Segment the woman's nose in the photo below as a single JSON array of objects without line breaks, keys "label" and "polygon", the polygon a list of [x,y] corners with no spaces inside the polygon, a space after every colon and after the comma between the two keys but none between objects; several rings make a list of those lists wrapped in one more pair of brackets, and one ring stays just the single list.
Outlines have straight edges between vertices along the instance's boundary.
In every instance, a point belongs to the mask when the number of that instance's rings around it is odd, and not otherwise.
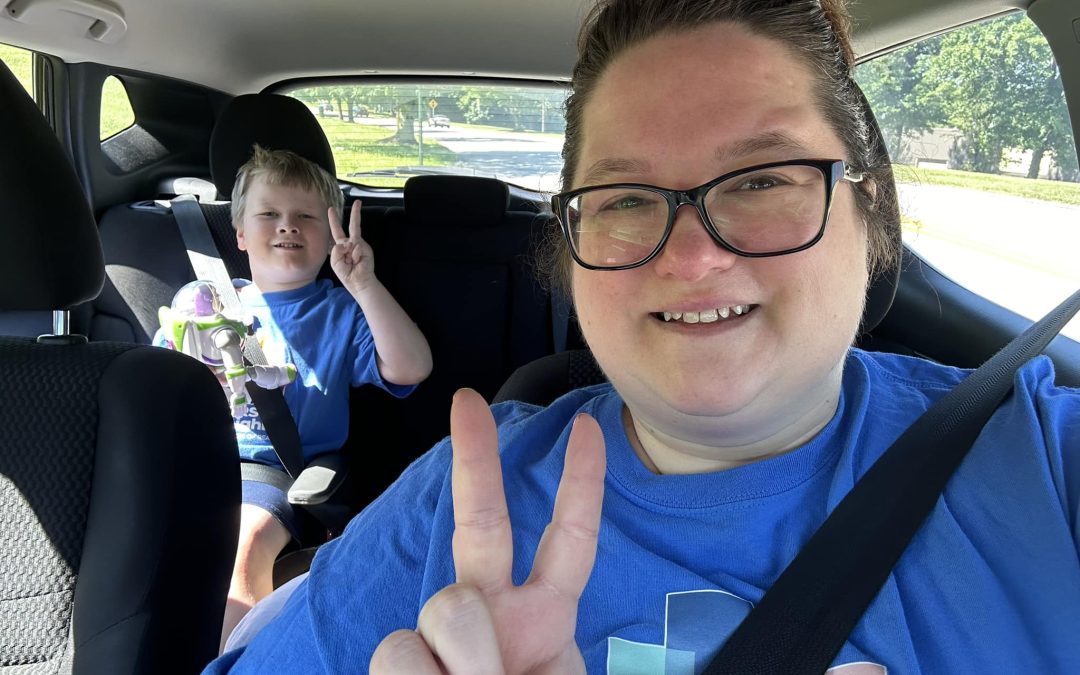
[{"label": "woman's nose", "polygon": [[689,281],[699,280],[711,272],[727,269],[733,265],[738,256],[717,244],[706,229],[700,214],[693,205],[685,204],[678,209],[672,231],[663,249],[654,261],[655,271],[664,276],[670,276]]}]

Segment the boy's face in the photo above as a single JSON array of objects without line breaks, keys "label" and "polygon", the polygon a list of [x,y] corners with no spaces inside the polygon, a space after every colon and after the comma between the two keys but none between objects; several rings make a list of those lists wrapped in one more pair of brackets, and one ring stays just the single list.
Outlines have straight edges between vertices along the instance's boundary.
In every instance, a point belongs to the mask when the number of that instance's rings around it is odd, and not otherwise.
[{"label": "boy's face", "polygon": [[316,191],[295,186],[269,185],[261,178],[255,178],[250,185],[243,217],[237,228],[237,243],[240,250],[247,251],[252,273],[252,280],[262,292],[289,290],[304,286],[316,278],[329,253],[331,246],[326,203]]}]

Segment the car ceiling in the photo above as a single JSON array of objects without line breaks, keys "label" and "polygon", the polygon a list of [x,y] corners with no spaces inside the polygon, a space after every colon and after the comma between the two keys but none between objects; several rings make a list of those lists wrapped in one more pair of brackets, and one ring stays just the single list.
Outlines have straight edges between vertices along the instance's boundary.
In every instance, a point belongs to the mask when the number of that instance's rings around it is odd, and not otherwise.
[{"label": "car ceiling", "polygon": [[[70,62],[90,61],[116,67],[171,76],[233,94],[258,91],[283,80],[305,77],[366,74],[506,77],[545,80],[567,79],[574,59],[576,30],[591,0],[353,0],[308,0],[302,3],[283,0],[11,0],[0,22],[0,41],[44,52]],[[851,6],[856,21],[856,52],[869,56],[948,28],[1028,5],[1027,0],[860,0]],[[89,6],[120,14],[127,28],[114,43],[96,40],[87,35],[93,20],[83,14]],[[11,18],[17,5],[25,8],[19,19]]]}]

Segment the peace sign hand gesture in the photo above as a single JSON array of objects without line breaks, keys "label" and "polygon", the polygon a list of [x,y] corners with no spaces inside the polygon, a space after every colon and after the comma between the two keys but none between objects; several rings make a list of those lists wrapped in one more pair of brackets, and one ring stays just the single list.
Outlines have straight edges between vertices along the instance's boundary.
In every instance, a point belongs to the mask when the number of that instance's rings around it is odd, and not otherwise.
[{"label": "peace sign hand gesture", "polygon": [[452,485],[455,525],[453,552],[457,581],[430,598],[421,610],[416,631],[400,630],[386,637],[374,653],[369,670],[374,675],[405,673],[424,675],[497,674],[501,675],[585,673],[585,664],[574,639],[578,602],[595,560],[605,470],[604,441],[598,424],[588,415],[579,415],[572,428],[552,519],[540,540],[529,579],[521,586],[512,585],[513,546],[500,465],[495,424],[487,404],[475,391],[461,390],[455,395],[451,413]]},{"label": "peace sign hand gesture", "polygon": [[336,209],[332,207],[328,209],[328,219],[334,243],[331,253],[331,267],[344,286],[354,294],[361,292],[375,279],[373,253],[371,247],[361,238],[361,203],[358,199],[352,205],[350,217],[350,234],[346,236]]}]

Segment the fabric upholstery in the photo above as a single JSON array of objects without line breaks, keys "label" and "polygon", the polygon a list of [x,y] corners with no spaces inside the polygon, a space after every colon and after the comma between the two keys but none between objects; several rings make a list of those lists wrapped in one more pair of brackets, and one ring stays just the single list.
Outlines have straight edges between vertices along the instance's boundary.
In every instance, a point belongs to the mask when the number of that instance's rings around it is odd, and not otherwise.
[{"label": "fabric upholstery", "polygon": [[501,225],[509,206],[509,190],[506,184],[496,179],[468,176],[430,175],[410,177],[406,182],[404,190],[404,207],[410,222],[419,223],[426,227],[450,227],[480,229],[491,228]]},{"label": "fabric upholstery", "polygon": [[[238,528],[239,475],[234,436],[215,379],[202,365],[174,352],[119,343],[41,344],[31,339],[1,338],[0,365],[6,384],[0,391],[0,508],[4,513],[0,565],[0,666],[33,666],[45,672],[141,673],[195,672],[215,654]],[[186,626],[184,640],[177,640],[172,626]]]},{"label": "fabric upholstery", "polygon": [[12,225],[4,230],[4,244],[0,249],[0,310],[49,310],[68,309],[97,295],[104,280],[104,268],[93,216],[67,156],[36,106],[8,68],[0,61],[0,130],[4,130],[0,166],[0,217]]},{"label": "fabric upholstery", "polygon": [[[529,212],[503,211],[496,222],[480,227],[469,217],[477,211],[469,205],[487,200],[492,210],[491,197],[498,192],[488,179],[462,180],[458,177],[432,176],[418,183],[414,178],[406,186],[406,209],[390,209],[385,227],[376,236],[376,274],[423,332],[433,352],[433,372],[407,399],[398,400],[367,387],[354,391],[351,403],[354,429],[393,429],[394,452],[381,453],[378,465],[354,471],[358,503],[364,503],[383,491],[411,461],[449,432],[449,407],[454,390],[469,386],[490,400],[513,370],[552,351],[551,309],[548,296],[537,279],[532,263],[532,249],[548,219]],[[421,196],[438,195],[439,209],[416,209],[417,197],[411,191],[422,184]],[[369,453],[370,442],[360,452]]]},{"label": "fabric upholstery", "polygon": [[336,175],[334,159],[329,143],[316,119],[303,103],[291,97],[274,94],[243,94],[232,99],[215,125],[210,142],[210,160],[212,177],[220,199],[229,200],[238,170],[250,157],[254,143],[268,149],[288,149],[326,169],[332,176]]},{"label": "fabric upholstery", "polygon": [[[48,336],[42,339],[0,336],[0,673],[197,673],[216,653],[239,526],[239,472],[234,431],[216,379],[204,365],[175,352],[121,343],[88,343],[79,336]],[[0,286],[0,309],[63,309],[96,296],[101,287],[104,269],[97,231],[76,177],[56,139],[19,84],[0,66],[0,237],[6,242],[0,266],[8,276]]]}]

